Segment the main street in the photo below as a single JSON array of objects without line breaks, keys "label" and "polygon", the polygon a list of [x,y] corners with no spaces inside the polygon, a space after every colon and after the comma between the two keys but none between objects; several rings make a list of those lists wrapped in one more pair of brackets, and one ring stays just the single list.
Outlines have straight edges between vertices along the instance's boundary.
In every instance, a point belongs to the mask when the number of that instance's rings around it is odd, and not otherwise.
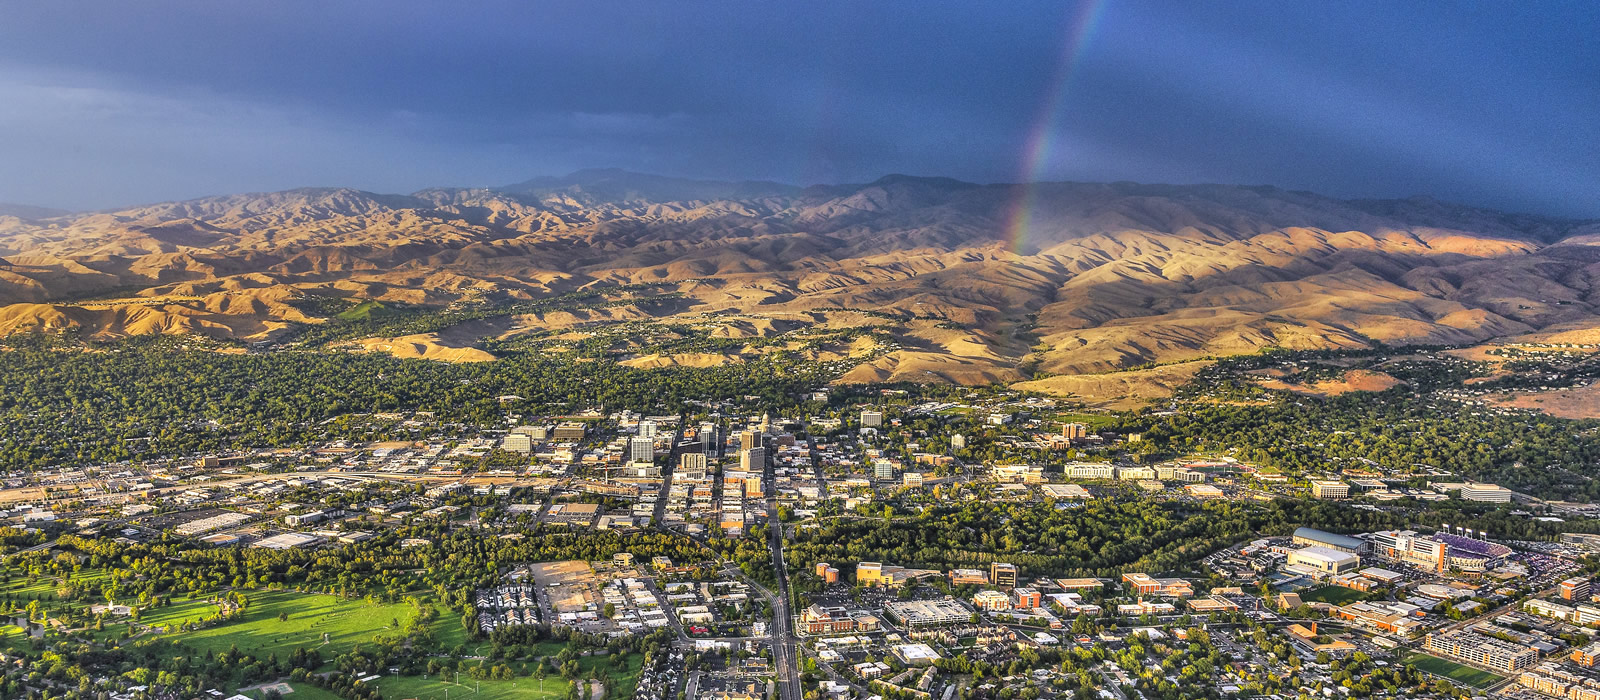
[{"label": "main street", "polygon": [[776,598],[773,607],[772,642],[780,700],[802,700],[797,640],[791,629],[792,622],[787,568],[783,553],[784,526],[778,517],[778,505],[774,462],[770,458],[764,467],[763,479],[766,496],[769,541],[777,585]]}]

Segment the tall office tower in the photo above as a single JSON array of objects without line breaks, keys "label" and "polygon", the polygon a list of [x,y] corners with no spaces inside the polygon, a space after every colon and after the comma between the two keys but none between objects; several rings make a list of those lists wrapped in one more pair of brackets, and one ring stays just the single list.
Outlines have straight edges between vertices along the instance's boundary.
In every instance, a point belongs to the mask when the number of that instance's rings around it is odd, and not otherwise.
[{"label": "tall office tower", "polygon": [[740,451],[747,451],[751,449],[763,447],[763,437],[761,433],[747,430],[740,433]]},{"label": "tall office tower", "polygon": [[740,452],[740,465],[742,470],[749,472],[761,472],[765,467],[767,449],[760,447],[754,447]]},{"label": "tall office tower", "polygon": [[653,461],[655,457],[653,438],[636,436],[632,438],[629,443],[629,455],[630,461]]}]

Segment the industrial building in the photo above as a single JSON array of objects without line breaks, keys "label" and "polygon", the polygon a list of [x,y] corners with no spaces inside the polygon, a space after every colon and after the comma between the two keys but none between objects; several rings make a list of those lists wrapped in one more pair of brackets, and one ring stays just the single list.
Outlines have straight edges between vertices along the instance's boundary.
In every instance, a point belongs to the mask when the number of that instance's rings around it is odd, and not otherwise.
[{"label": "industrial building", "polygon": [[296,533],[290,532],[269,537],[256,542],[251,546],[259,548],[278,550],[283,550],[309,547],[324,541],[322,537],[306,533]]}]

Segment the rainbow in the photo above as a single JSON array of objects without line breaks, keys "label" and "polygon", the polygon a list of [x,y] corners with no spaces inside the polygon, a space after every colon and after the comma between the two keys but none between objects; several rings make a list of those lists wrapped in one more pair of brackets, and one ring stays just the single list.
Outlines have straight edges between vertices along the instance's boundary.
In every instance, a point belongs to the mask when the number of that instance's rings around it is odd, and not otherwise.
[{"label": "rainbow", "polygon": [[1106,0],[1079,0],[1069,20],[1051,82],[1025,140],[1020,160],[1020,173],[1013,197],[1007,209],[1005,236],[1013,253],[1023,254],[1026,248],[1038,182],[1053,151],[1058,118],[1077,67],[1103,12]]}]

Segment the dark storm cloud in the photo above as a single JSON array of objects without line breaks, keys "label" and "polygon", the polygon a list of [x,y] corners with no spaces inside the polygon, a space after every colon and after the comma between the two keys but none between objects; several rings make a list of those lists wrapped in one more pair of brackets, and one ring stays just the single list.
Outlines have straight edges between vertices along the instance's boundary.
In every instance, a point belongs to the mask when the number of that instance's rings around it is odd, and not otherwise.
[{"label": "dark storm cloud", "polygon": [[1272,3],[1102,2],[1094,25],[1078,33],[1079,8],[1069,3],[391,2],[59,2],[6,5],[0,18],[0,200],[73,207],[97,207],[224,192],[335,184],[398,192],[433,185],[497,184],[585,167],[620,167],[697,177],[774,179],[798,183],[869,180],[890,171],[948,175],[982,182],[1023,178],[1024,155],[1058,79],[1067,79],[1037,174],[1045,178],[1264,183],[1346,196],[1430,195],[1505,208],[1600,216],[1600,69],[1595,6],[1383,3]]}]

